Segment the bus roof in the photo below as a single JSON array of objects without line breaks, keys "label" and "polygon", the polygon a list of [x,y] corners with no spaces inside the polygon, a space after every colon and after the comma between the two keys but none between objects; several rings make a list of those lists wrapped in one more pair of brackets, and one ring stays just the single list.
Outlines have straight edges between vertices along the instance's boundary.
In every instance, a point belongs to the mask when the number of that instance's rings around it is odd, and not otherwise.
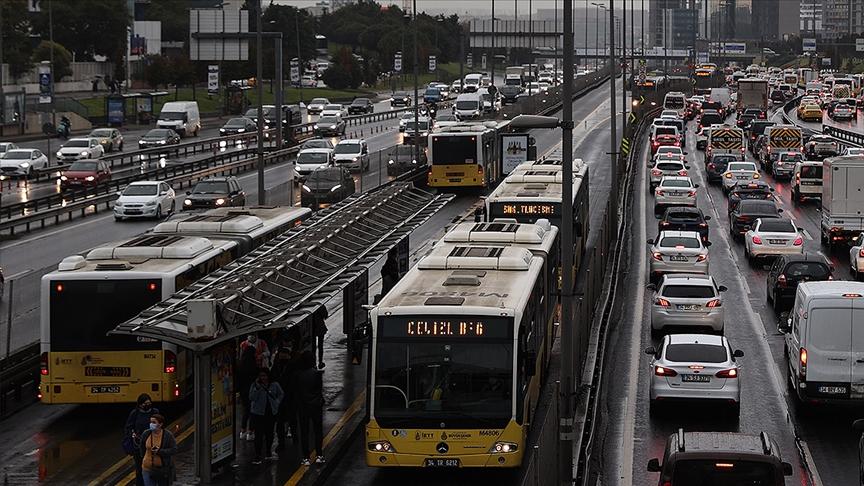
[{"label": "bus roof", "polygon": [[546,219],[541,219],[533,223],[520,223],[496,219],[495,221],[478,223],[472,222],[466,222],[460,223],[453,228],[442,238],[443,242],[452,244],[469,243],[477,245],[490,244],[505,246],[516,246],[529,249],[532,253],[547,256],[555,246],[559,230]]},{"label": "bus roof", "polygon": [[[535,169],[514,171],[488,196],[487,203],[525,201],[561,201],[562,197],[561,170],[553,168],[544,168],[539,170]],[[588,166],[579,159],[578,163],[574,161],[573,195],[575,199],[583,182],[587,183]]]},{"label": "bus roof", "polygon": [[296,222],[304,220],[311,215],[311,209],[307,208],[272,206],[252,206],[240,208],[229,207],[213,209],[197,214],[191,213],[183,214],[157,225],[153,229],[153,233],[208,234],[246,234],[254,237],[261,233],[265,233],[279,226],[284,226],[286,230],[293,226]]}]

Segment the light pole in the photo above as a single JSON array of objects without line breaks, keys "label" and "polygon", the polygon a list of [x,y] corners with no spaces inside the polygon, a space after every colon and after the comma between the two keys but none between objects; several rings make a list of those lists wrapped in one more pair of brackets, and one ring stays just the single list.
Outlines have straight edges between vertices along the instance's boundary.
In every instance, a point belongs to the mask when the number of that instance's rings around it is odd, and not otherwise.
[{"label": "light pole", "polygon": [[[612,228],[617,228],[618,190],[618,176],[617,137],[616,120],[615,85],[616,80],[615,71],[615,40],[614,31],[612,29],[612,35],[609,36],[609,54],[611,74],[610,75],[610,129],[611,133],[610,140],[610,162],[611,168],[610,172],[611,184],[610,199],[613,205],[611,213],[612,219]],[[614,4],[614,0],[609,0],[609,28],[614,29]]]},{"label": "light pole", "polygon": [[413,6],[412,10],[413,22],[414,56],[414,136],[413,134],[415,160],[420,161],[419,128],[419,110],[418,93],[419,63],[418,31],[417,18],[417,0],[413,0]]},{"label": "light pole", "polygon": [[439,44],[439,31],[444,22],[444,18],[441,16],[436,16],[436,27],[435,31],[436,45],[436,54],[438,59],[436,61],[435,78],[438,79],[440,78],[439,73],[438,63],[440,63],[441,56],[441,52]]},{"label": "light pole", "polygon": [[[601,8],[605,9],[605,5],[593,2],[590,4],[596,7],[595,14],[595,42],[594,49],[595,47],[594,65],[595,63],[594,69],[595,73],[598,69],[599,64],[598,49],[599,42],[600,22],[599,13]],[[587,53],[587,40],[586,42],[586,55]],[[587,36],[587,28],[586,30],[586,38]]]},{"label": "light pole", "polygon": [[[258,120],[257,133],[257,144],[256,148],[257,156],[257,165],[258,205],[266,205],[266,197],[264,181],[265,170],[263,146],[264,137],[263,130],[264,123],[263,108],[263,84],[262,80],[263,72],[262,41],[262,18],[263,14],[262,5],[262,0],[257,0],[255,12],[256,16],[256,57],[257,69],[256,88],[258,99],[258,103],[257,116]],[[281,114],[277,114],[279,123],[281,123]]]},{"label": "light pole", "polygon": [[[299,22],[300,8],[294,8],[295,24],[296,35],[297,45],[297,52],[298,66],[300,81],[300,87],[299,91],[300,103],[302,104],[304,100],[303,93],[303,64],[301,54],[300,37]],[[279,82],[281,85],[282,81],[280,78]]]},{"label": "light pole", "polygon": [[491,51],[490,55],[491,69],[491,75],[490,77],[491,83],[494,87],[495,81],[495,38],[496,34],[495,23],[495,0],[491,0],[491,27],[492,31],[491,42]]}]

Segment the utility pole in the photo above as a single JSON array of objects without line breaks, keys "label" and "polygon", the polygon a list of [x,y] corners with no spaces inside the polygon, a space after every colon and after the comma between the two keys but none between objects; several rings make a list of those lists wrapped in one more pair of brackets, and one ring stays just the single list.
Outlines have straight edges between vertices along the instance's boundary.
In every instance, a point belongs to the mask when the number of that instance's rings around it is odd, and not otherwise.
[{"label": "utility pole", "polygon": [[[295,26],[297,45],[297,51],[298,67],[300,82],[299,95],[301,105],[304,101],[303,92],[303,74],[304,72],[302,59],[301,54],[300,38],[299,22],[300,8],[295,8]],[[282,81],[280,78],[279,82],[281,85]],[[281,43],[280,45],[280,51],[281,49]],[[279,56],[281,58],[281,52]]]},{"label": "utility pole", "polygon": [[622,108],[621,119],[622,129],[626,128],[627,110],[627,85],[628,81],[627,74],[626,32],[627,6],[627,0],[622,0],[623,9],[622,13],[621,32],[622,56]]},{"label": "utility pole", "polygon": [[[417,0],[413,0],[413,9],[412,7],[413,21],[414,56],[414,136],[413,134],[415,159],[419,164],[420,158],[419,127],[419,104],[418,95],[419,61],[418,35],[417,14]],[[362,177],[362,166],[361,168],[361,179]]]},{"label": "utility pole", "polygon": [[[3,84],[4,80],[3,73],[3,45],[2,41],[3,37],[3,17],[2,15],[3,7],[4,6],[0,5],[0,124],[4,124],[6,111],[5,110],[5,95],[3,89]],[[49,154],[50,157],[50,151]]]},{"label": "utility pole", "polygon": [[[258,205],[266,205],[266,197],[264,180],[265,170],[263,147],[264,143],[264,139],[263,128],[264,124],[263,105],[263,78],[262,39],[262,0],[257,0],[255,12],[256,16],[256,52],[257,70],[256,87],[258,99],[258,103],[257,116],[258,120],[257,127],[257,161]],[[277,122],[281,123],[282,114],[278,112],[277,117]]]},{"label": "utility pole", "polygon": [[[49,28],[49,38],[51,45],[49,51],[49,55],[51,72],[50,76],[51,82],[51,88],[50,92],[51,96],[51,114],[52,126],[56,132],[57,125],[56,116],[56,109],[55,90],[56,80],[55,78],[56,74],[54,66],[54,46],[55,48],[53,33],[53,14],[52,12],[53,0],[48,0]],[[55,134],[48,134],[48,153],[49,161],[53,152],[51,146],[51,139]],[[71,124],[70,126],[69,134],[71,137]],[[26,109],[22,106],[22,110]]]},{"label": "utility pole", "polygon": [[[584,43],[585,48],[584,59],[585,69],[587,72],[588,66],[588,36],[589,14],[589,0],[585,0],[585,45]],[[598,28],[595,22],[595,29]]]},{"label": "utility pole", "polygon": [[[561,351],[562,355],[561,380],[559,387],[559,485],[569,485],[573,483],[573,395],[575,391],[574,378],[574,350],[573,293],[574,237],[572,224],[563,224],[562,229],[562,262],[563,274],[561,307]],[[562,221],[573,221],[573,198],[572,194],[573,174],[573,94],[574,72],[573,60],[574,52],[573,0],[563,0],[563,22],[564,26],[563,55],[564,82],[562,90],[562,120],[560,124],[562,131]]]},{"label": "utility pole", "polygon": [[495,86],[495,38],[496,34],[495,17],[495,0],[491,0],[491,15],[492,21],[491,52],[490,58],[491,66],[491,85]]},{"label": "utility pole", "polygon": [[[612,229],[617,228],[618,220],[617,216],[618,200],[618,176],[617,139],[615,89],[616,78],[615,73],[615,59],[614,30],[610,36],[610,51],[609,55],[612,72],[610,76],[610,127],[611,133],[610,140],[611,184],[610,199],[612,202]],[[614,4],[614,0],[610,0],[609,11],[609,23],[610,29],[614,29]]]}]

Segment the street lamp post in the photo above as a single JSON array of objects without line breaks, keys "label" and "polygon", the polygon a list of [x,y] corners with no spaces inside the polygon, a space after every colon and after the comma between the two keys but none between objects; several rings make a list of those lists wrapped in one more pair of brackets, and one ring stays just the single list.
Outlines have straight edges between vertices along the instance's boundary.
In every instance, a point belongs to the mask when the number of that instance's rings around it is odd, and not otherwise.
[{"label": "street lamp post", "polygon": [[[612,223],[611,228],[617,228],[618,202],[618,177],[617,136],[616,121],[615,84],[616,80],[615,71],[615,37],[613,29],[609,41],[610,45],[609,50],[610,67],[611,71],[610,76],[610,129],[611,133],[610,140],[610,172],[611,184],[610,199],[612,203]],[[609,0],[609,28],[614,29],[614,0]]]},{"label": "street lamp post", "polygon": [[491,0],[491,27],[492,31],[491,42],[491,52],[489,58],[490,63],[491,61],[491,74],[490,79],[491,83],[494,87],[495,81],[495,38],[496,34],[495,23],[495,0]]},{"label": "street lamp post", "polygon": [[[265,170],[263,146],[264,137],[263,130],[264,123],[263,106],[263,85],[262,81],[263,71],[262,42],[262,0],[257,0],[255,12],[256,16],[256,59],[257,67],[256,88],[258,99],[257,117],[258,121],[257,125],[257,142],[256,146],[257,158],[257,166],[258,204],[262,205],[266,204],[266,197],[264,181]],[[280,124],[281,122],[281,114],[277,114]]]},{"label": "street lamp post", "polygon": [[414,60],[414,135],[413,133],[415,161],[420,161],[419,126],[419,106],[418,93],[419,63],[418,31],[417,18],[417,0],[413,0],[413,6],[412,10],[413,20]]},{"label": "street lamp post", "polygon": [[[595,52],[594,61],[594,71],[596,72],[598,68],[599,62],[599,57],[597,56],[599,43],[600,21],[599,16],[600,8],[605,8],[605,6],[599,3],[593,2],[590,4],[596,7],[595,12],[595,43],[594,48]],[[586,55],[587,53],[587,40],[586,42]],[[586,37],[587,35],[587,28],[586,30]]]},{"label": "street lamp post", "polygon": [[[303,93],[303,64],[301,54],[300,38],[299,21],[300,9],[295,7],[295,25],[297,45],[297,52],[298,66],[300,86],[299,92],[300,102],[302,104],[304,100]],[[282,81],[280,78],[279,82],[281,85]],[[281,50],[281,44],[280,47]]]}]

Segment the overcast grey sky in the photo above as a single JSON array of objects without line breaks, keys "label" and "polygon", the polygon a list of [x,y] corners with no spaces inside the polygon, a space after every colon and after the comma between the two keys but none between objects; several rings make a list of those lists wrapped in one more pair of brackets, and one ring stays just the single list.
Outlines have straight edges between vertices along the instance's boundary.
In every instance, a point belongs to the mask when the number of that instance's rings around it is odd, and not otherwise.
[{"label": "overcast grey sky", "polygon": [[[476,15],[491,12],[491,0],[417,0],[418,10],[437,13],[454,13],[462,15],[467,12]],[[517,0],[520,15],[527,14],[529,5],[535,10],[539,9],[550,9],[555,7],[555,0],[522,0]],[[512,15],[514,8],[514,0],[495,0],[496,15]],[[314,5],[316,0],[275,0],[275,3],[304,7]],[[391,3],[401,6],[403,0],[379,0],[380,3]],[[584,7],[584,0],[574,0],[575,8]],[[642,2],[636,0],[635,5],[638,9]],[[559,9],[564,0],[558,0]],[[597,2],[606,0],[591,0]],[[619,0],[617,7],[621,5]],[[647,9],[648,0],[645,4]]]}]

